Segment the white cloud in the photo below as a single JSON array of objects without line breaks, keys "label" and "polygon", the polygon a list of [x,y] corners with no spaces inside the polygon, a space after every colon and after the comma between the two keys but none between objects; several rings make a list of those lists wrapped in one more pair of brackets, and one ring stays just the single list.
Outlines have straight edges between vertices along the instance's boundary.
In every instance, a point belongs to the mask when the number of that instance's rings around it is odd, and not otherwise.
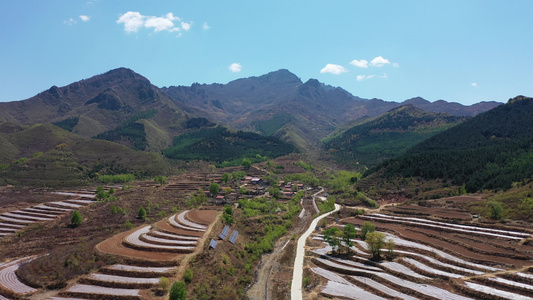
[{"label": "white cloud", "polygon": [[[182,30],[182,29],[186,31],[190,30],[193,22],[183,22],[181,18],[176,16],[171,12],[168,13],[161,17],[151,16],[145,16],[138,12],[129,11],[124,14],[120,16],[116,23],[124,25],[124,30],[129,33],[134,33],[143,27],[151,29],[155,32],[165,31],[172,32],[178,32]],[[178,37],[181,36],[181,33],[176,36]]]},{"label": "white cloud", "polygon": [[165,17],[148,17],[144,23],[144,27],[149,28],[153,28],[155,33],[160,31],[173,29],[174,25],[174,24],[171,19],[169,19]]},{"label": "white cloud", "polygon": [[374,77],[376,76],[374,75],[357,75],[356,78],[357,81],[361,81],[373,78]]},{"label": "white cloud", "polygon": [[80,21],[87,22],[92,18],[89,16],[85,15],[81,15],[78,17],[82,20]]},{"label": "white cloud", "polygon": [[71,18],[68,19],[70,20],[63,21],[63,24],[70,26],[72,26],[76,24],[77,23],[75,19]]},{"label": "white cloud", "polygon": [[181,19],[181,18],[174,16],[172,12],[170,12],[166,14],[165,17],[165,18],[170,20],[172,21],[177,20],[175,21],[180,21]]},{"label": "white cloud", "polygon": [[192,22],[187,23],[185,22],[181,22],[181,28],[186,31],[190,30],[191,26],[192,26]]},{"label": "white cloud", "polygon": [[206,23],[208,22],[204,22],[202,28],[204,29],[202,30],[206,30],[210,29],[210,26]]},{"label": "white cloud", "polygon": [[382,57],[383,56],[378,56],[371,60],[370,64],[373,66],[377,67],[381,67],[387,64],[390,64],[390,62],[389,60]]},{"label": "white cloud", "polygon": [[141,15],[139,12],[135,12],[129,11],[124,14],[120,16],[118,20],[116,22],[119,24],[123,23],[124,25],[124,30],[129,33],[136,32],[145,24],[145,16]]},{"label": "white cloud", "polygon": [[478,84],[476,83],[471,83],[471,86],[474,87],[478,87]]},{"label": "white cloud", "polygon": [[387,73],[382,74],[384,75],[378,76],[377,77],[385,79],[389,77],[388,76]]},{"label": "white cloud", "polygon": [[353,66],[361,68],[368,68],[369,62],[367,60],[363,59],[360,60],[354,60],[349,63],[353,65]]},{"label": "white cloud", "polygon": [[229,66],[229,70],[232,72],[241,72],[242,68],[242,65],[239,63],[233,63]]},{"label": "white cloud", "polygon": [[329,73],[333,74],[338,75],[345,72],[348,72],[348,70],[344,67],[340,65],[332,64],[327,64],[325,67],[320,70],[320,73]]}]

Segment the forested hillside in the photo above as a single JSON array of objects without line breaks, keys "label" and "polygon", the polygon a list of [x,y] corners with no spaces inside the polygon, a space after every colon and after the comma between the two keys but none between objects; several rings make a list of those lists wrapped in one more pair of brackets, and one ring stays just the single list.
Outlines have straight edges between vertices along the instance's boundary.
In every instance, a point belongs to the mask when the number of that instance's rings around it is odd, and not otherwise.
[{"label": "forested hillside", "polygon": [[370,171],[371,173],[380,170],[387,178],[398,177],[421,177],[427,179],[442,179],[456,185],[465,185],[467,192],[473,192],[484,189],[507,189],[511,187],[512,183],[533,177],[533,102],[533,98],[519,96],[509,100],[507,104],[495,108],[435,136],[419,144],[411,149],[404,155],[398,158],[387,161]]},{"label": "forested hillside", "polygon": [[215,127],[213,128],[205,128],[197,130],[175,137],[173,142],[173,146],[164,150],[164,155],[172,159],[191,160],[202,160],[213,161],[218,163],[237,164],[244,158],[254,158],[258,156],[264,156],[273,158],[285,155],[295,151],[295,147],[274,137],[265,137],[255,133],[238,131],[233,133],[224,127]]},{"label": "forested hillside", "polygon": [[411,105],[408,105],[393,109],[379,117],[358,125],[354,126],[340,134],[324,142],[324,148],[335,156],[338,163],[350,165],[358,164],[368,166],[374,165],[386,159],[392,158],[404,153],[407,149],[424,140],[467,119],[466,117],[459,117],[441,113],[429,113],[422,110]]}]

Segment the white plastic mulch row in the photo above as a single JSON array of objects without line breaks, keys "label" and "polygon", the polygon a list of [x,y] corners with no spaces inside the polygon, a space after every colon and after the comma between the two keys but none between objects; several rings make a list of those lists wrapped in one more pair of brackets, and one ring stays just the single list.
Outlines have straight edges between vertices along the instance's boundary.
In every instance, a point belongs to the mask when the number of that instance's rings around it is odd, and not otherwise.
[{"label": "white plastic mulch row", "polygon": [[479,235],[483,235],[493,237],[498,237],[508,239],[517,240],[521,240],[525,237],[517,237],[517,236],[492,233],[480,230],[481,229],[475,230],[470,230],[454,227],[456,226],[447,226],[449,225],[453,225],[448,223],[434,224],[426,222],[415,221],[411,221],[397,217],[393,218],[383,215],[387,217],[383,217],[374,215],[366,215],[361,217],[374,220],[379,220],[398,223],[405,224],[411,224],[415,225],[428,227],[438,229],[444,229],[453,231],[461,233],[469,233]]},{"label": "white plastic mulch row", "polygon": [[145,226],[145,227],[139,229],[134,232],[127,237],[126,240],[129,243],[135,246],[143,247],[148,248],[160,250],[194,250],[195,247],[179,246],[172,246],[158,245],[145,242],[140,240],[140,236],[149,232],[150,231],[150,227],[149,226]]},{"label": "white plastic mulch row", "polygon": [[122,276],[103,274],[97,273],[93,273],[88,276],[89,280],[90,279],[106,282],[120,283],[135,284],[152,284],[154,285],[159,283],[159,278],[142,278]]},{"label": "white plastic mulch row", "polygon": [[476,268],[492,272],[501,271],[504,269],[496,268],[466,261],[455,256],[449,254],[445,252],[422,244],[405,240],[397,237],[391,234],[386,233],[386,240],[390,239],[398,246],[402,246],[415,249],[419,249],[425,251],[432,252],[441,257],[449,261]]},{"label": "white plastic mulch row", "polygon": [[533,274],[524,273],[520,272],[516,272],[518,273],[514,273],[517,275],[525,278],[532,279],[533,281]]},{"label": "white plastic mulch row", "polygon": [[401,273],[407,276],[420,279],[423,280],[428,280],[432,279],[428,277],[423,275],[416,272],[404,265],[396,262],[384,262],[380,263],[380,265],[388,269],[398,273]]},{"label": "white plastic mulch row", "polygon": [[316,260],[330,268],[334,268],[335,269],[340,270],[340,272],[344,272],[348,274],[355,272],[367,271],[370,272],[375,272],[377,271],[372,271],[355,267],[353,267],[337,263],[332,261],[328,259],[318,258],[316,258]]},{"label": "white plastic mulch row", "polygon": [[357,262],[350,260],[339,258],[327,255],[324,256],[327,258],[327,259],[335,261],[345,265],[357,267],[370,270],[377,271],[382,271],[382,269],[370,265],[366,265],[362,263]]},{"label": "white plastic mulch row", "polygon": [[390,297],[402,299],[407,300],[418,300],[418,298],[413,297],[400,292],[380,283],[373,280],[373,279],[361,276],[351,276],[352,279],[361,283],[368,286],[378,290],[390,296]]},{"label": "white plastic mulch row", "polygon": [[73,210],[69,208],[64,208],[60,207],[50,206],[45,204],[41,204],[41,205],[34,206],[33,208],[43,209],[44,210],[61,211],[65,212]]},{"label": "white plastic mulch row", "polygon": [[52,212],[38,211],[31,210],[28,208],[20,210],[11,212],[13,213],[17,213],[18,214],[31,216],[42,217],[50,219],[54,219],[58,217],[60,215]]},{"label": "white plastic mulch row", "polygon": [[74,204],[78,203],[83,204],[85,205],[88,204],[96,203],[96,201],[92,200],[84,200],[74,199],[70,199],[65,201],[76,203]]},{"label": "white plastic mulch row", "polygon": [[[425,260],[435,265],[436,265],[447,268],[452,269],[473,275],[481,275],[485,273],[483,272],[474,270],[457,266],[451,264],[445,263],[433,258],[422,254],[411,252],[399,250],[394,250],[395,255],[396,254],[405,254],[417,257],[418,258]],[[387,250],[383,250],[381,251],[385,251]]]},{"label": "white plastic mulch row", "polygon": [[350,299],[371,300],[384,300],[385,298],[375,295],[351,283],[333,272],[326,270],[322,268],[312,268],[311,270],[315,273],[329,280],[328,282],[321,292],[327,295],[338,297],[345,297]]},{"label": "white plastic mulch row", "polygon": [[139,273],[143,272],[150,273],[165,273],[169,272],[175,268],[171,267],[143,267],[127,265],[120,264],[116,264],[116,265],[109,266],[108,269],[124,271],[139,272]]},{"label": "white plastic mulch row", "polygon": [[515,287],[519,287],[524,289],[531,290],[533,293],[533,285],[528,284],[514,281],[498,277],[487,277],[486,279],[500,283],[508,286]]},{"label": "white plastic mulch row", "polygon": [[179,229],[182,229],[192,231],[206,231],[203,229],[201,229],[184,225],[176,221],[177,214],[172,216],[168,219],[171,225]]},{"label": "white plastic mulch row", "polygon": [[49,221],[54,219],[54,217],[42,217],[32,216],[24,214],[19,214],[18,211],[14,211],[12,212],[8,212],[3,214],[3,215],[8,217],[21,219],[25,220],[38,221]]},{"label": "white plastic mulch row", "polygon": [[0,227],[7,228],[13,228],[20,229],[25,227],[25,225],[21,225],[15,224],[4,223],[0,222]]},{"label": "white plastic mulch row", "polygon": [[398,286],[401,286],[412,290],[422,294],[444,300],[471,300],[471,298],[466,297],[455,294],[448,291],[431,285],[425,284],[421,284],[400,278],[390,274],[368,271],[367,273],[373,274],[383,279]]},{"label": "white plastic mulch row", "polygon": [[140,289],[133,289],[113,288],[97,286],[81,284],[76,284],[69,288],[67,292],[83,294],[94,295],[102,295],[123,296],[140,297]]},{"label": "white plastic mulch row", "polygon": [[187,226],[194,227],[194,228],[203,229],[204,231],[208,228],[206,226],[192,222],[186,219],[186,215],[188,214],[189,210],[187,210],[179,214],[178,215],[178,221]]},{"label": "white plastic mulch row", "polygon": [[152,242],[157,243],[172,245],[184,245],[182,246],[189,245],[196,245],[198,241],[190,241],[178,240],[161,238],[155,237],[147,234],[143,234],[142,237],[144,239],[148,242]]},{"label": "white plastic mulch row", "polygon": [[75,208],[80,208],[84,206],[82,205],[77,204],[61,201],[53,201],[55,202],[50,202],[48,203],[64,207]]},{"label": "white plastic mulch row", "polygon": [[3,214],[1,215],[0,216],[0,220],[7,222],[12,222],[20,224],[25,224],[25,225],[37,222],[35,221],[31,221],[31,220],[15,218],[7,216]]},{"label": "white plastic mulch row", "polygon": [[426,219],[409,217],[401,217],[382,214],[376,214],[370,214],[374,216],[397,219],[406,220],[436,224],[448,227],[454,227],[472,230],[480,231],[484,231],[504,234],[509,235],[513,235],[523,237],[528,237],[532,234],[522,232],[503,230],[476,226],[464,225],[449,223],[430,220]]},{"label": "white plastic mulch row", "polygon": [[444,271],[433,268],[417,261],[411,258],[403,258],[401,259],[419,269],[436,276],[442,276],[450,278],[460,278],[464,276],[462,275],[461,275]]},{"label": "white plastic mulch row", "polygon": [[88,194],[84,192],[82,193],[63,192],[55,192],[55,194],[70,196],[74,196],[90,198],[94,198],[97,197],[93,194]]},{"label": "white plastic mulch row", "polygon": [[154,230],[150,233],[155,236],[164,237],[172,239],[183,240],[187,240],[196,241],[201,239],[198,237],[192,236],[188,236],[176,234],[173,234],[156,230]]},{"label": "white plastic mulch row", "polygon": [[489,295],[500,297],[505,299],[516,300],[530,300],[533,298],[531,297],[522,295],[510,292],[497,289],[480,284],[471,282],[466,280],[465,284],[469,289]]},{"label": "white plastic mulch row", "polygon": [[60,215],[65,213],[65,211],[59,210],[53,210],[52,206],[48,209],[39,208],[36,206],[32,207],[22,209],[22,211],[29,212],[30,212],[47,215]]},{"label": "white plastic mulch row", "polygon": [[4,287],[5,289],[10,290],[15,293],[21,295],[31,293],[37,290],[21,282],[18,278],[15,272],[19,268],[21,261],[30,260],[27,258],[23,258],[25,259],[20,259],[6,264],[0,265],[1,270],[0,271],[0,285]]}]

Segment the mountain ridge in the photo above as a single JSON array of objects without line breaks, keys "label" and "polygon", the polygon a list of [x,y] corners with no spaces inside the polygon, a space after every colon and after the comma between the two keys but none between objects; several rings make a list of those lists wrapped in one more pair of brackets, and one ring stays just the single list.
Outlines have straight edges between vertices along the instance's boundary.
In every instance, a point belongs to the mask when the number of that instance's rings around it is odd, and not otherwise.
[{"label": "mountain ridge", "polygon": [[[472,116],[502,104],[498,102],[483,102],[475,105],[467,106],[457,103],[440,100],[433,103],[419,97],[412,98],[401,102],[392,102],[379,99],[364,99],[353,95],[341,88],[327,85],[315,79],[310,79],[303,83],[296,75],[285,69],[281,69],[261,76],[235,80],[225,85],[221,84],[195,84],[190,87],[182,86],[172,86],[160,88],[165,93],[177,103],[182,103],[196,108],[212,120],[242,130],[264,132],[257,120],[272,120],[268,132],[272,135],[279,137],[295,144],[304,149],[316,149],[320,147],[320,141],[342,124],[354,121],[363,117],[376,117],[396,107],[411,103],[427,112],[444,112],[456,115]],[[288,138],[287,130],[299,132],[295,138]],[[285,120],[284,115],[292,116],[291,120],[280,122],[275,126],[276,120]],[[231,92],[237,86],[241,89],[237,95]],[[263,82],[267,82],[259,91],[258,88]]]},{"label": "mountain ridge", "polygon": [[[190,86],[173,86],[159,88],[150,83],[148,79],[128,68],[118,68],[62,87],[54,86],[26,100],[0,103],[0,121],[6,121],[22,124],[60,122],[70,118],[79,118],[79,122],[72,131],[88,138],[116,128],[137,112],[145,110],[158,110],[153,119],[157,128],[164,128],[168,137],[178,135],[182,129],[180,124],[190,117],[201,116],[222,125],[239,130],[256,132],[281,138],[296,145],[303,150],[320,149],[320,140],[344,124],[365,117],[376,117],[395,107],[412,102],[427,111],[446,112],[457,115],[473,115],[501,104],[496,102],[485,102],[470,106],[442,101],[430,102],[421,98],[412,98],[401,103],[384,101],[380,99],[364,99],[353,95],[341,88],[328,85],[312,78],[305,82],[287,69],[282,69],[259,76],[237,79],[225,84],[203,84],[195,83]],[[162,138],[159,142],[164,141],[169,146],[170,138]],[[158,149],[153,145],[149,145],[148,149]]]}]

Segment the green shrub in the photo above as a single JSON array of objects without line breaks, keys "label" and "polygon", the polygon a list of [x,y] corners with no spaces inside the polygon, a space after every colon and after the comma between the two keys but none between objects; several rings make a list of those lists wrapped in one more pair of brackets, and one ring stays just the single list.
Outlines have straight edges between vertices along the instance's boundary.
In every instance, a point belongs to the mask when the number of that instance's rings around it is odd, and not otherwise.
[{"label": "green shrub", "polygon": [[135,226],[128,220],[127,219],[123,226],[127,229],[131,229]]},{"label": "green shrub", "polygon": [[186,298],[186,294],[185,283],[181,281],[175,281],[170,289],[169,300],[185,300]]},{"label": "green shrub", "polygon": [[75,210],[72,215],[71,220],[71,224],[73,227],[77,227],[77,226],[81,225],[83,218],[80,212],[76,210]]},{"label": "green shrub", "polygon": [[97,180],[100,182],[109,183],[126,183],[131,182],[135,180],[135,176],[132,174],[119,174],[117,175],[102,175],[98,176]]},{"label": "green shrub", "polygon": [[165,293],[167,292],[170,286],[170,283],[168,278],[166,277],[160,277],[159,280],[159,288]]},{"label": "green shrub", "polygon": [[193,273],[191,269],[186,269],[188,270],[185,270],[183,277],[183,279],[187,284],[191,282],[193,278]]},{"label": "green shrub", "polygon": [[144,207],[141,206],[138,212],[138,218],[142,219],[140,220],[144,220],[146,219],[147,213]]}]

